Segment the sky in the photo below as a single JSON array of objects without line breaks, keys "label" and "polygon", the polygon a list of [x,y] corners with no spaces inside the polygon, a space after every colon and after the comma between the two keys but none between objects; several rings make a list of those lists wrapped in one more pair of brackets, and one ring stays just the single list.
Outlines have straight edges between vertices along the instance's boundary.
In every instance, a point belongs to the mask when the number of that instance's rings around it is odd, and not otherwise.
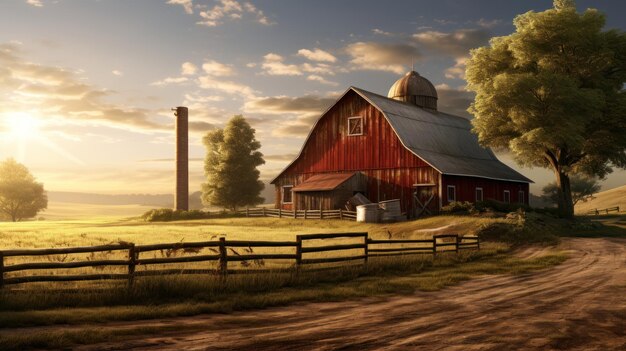
[{"label": "sky", "polygon": [[[267,163],[260,168],[262,180],[272,180],[295,156],[316,119],[350,85],[385,95],[392,84],[412,67],[438,87],[440,110],[469,117],[466,110],[474,95],[464,90],[464,64],[470,49],[486,45],[491,37],[513,33],[513,17],[528,11],[542,11],[552,6],[552,1],[511,1],[491,0],[469,1],[386,1],[202,0],[0,0],[0,160],[12,157],[25,164],[48,190],[115,194],[132,193],[172,193],[174,188],[174,151],[173,106],[190,107],[190,191],[198,191],[202,182],[204,148],[200,140],[207,131],[222,127],[234,115],[243,114],[256,130]],[[626,29],[622,14],[626,12],[626,1],[578,1],[578,10],[594,7],[607,14],[607,28]],[[530,188],[536,194],[553,176],[548,170],[521,168],[507,155],[499,155],[502,160],[536,182]],[[626,184],[626,171],[617,171],[603,181],[603,190]]]}]

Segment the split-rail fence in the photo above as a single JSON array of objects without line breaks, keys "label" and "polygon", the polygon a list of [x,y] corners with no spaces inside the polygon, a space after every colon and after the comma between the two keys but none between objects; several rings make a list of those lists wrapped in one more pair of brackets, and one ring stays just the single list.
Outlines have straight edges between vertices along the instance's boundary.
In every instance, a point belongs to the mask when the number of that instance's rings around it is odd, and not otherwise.
[{"label": "split-rail fence", "polygon": [[[279,271],[298,271],[305,266],[310,265],[362,260],[365,265],[371,257],[392,256],[414,254],[426,254],[435,255],[445,252],[458,252],[465,249],[480,249],[480,242],[478,236],[460,236],[456,234],[435,235],[432,239],[395,239],[385,240],[369,238],[366,232],[353,233],[313,234],[297,235],[295,241],[250,241],[228,240],[222,237],[217,240],[201,242],[186,242],[140,245],[128,243],[94,246],[61,248],[0,250],[0,288],[7,285],[40,282],[115,280],[127,280],[130,285],[136,277],[175,274],[215,274],[225,276],[229,274],[274,272]],[[126,259],[89,260],[66,262],[46,262],[7,264],[7,258],[86,253],[115,252],[124,251]],[[7,277],[6,273],[37,270],[47,270],[106,266],[124,266],[126,273],[58,275],[28,275]],[[292,261],[293,265],[286,269],[229,269],[228,262],[249,262],[255,260],[273,260]],[[216,269],[195,269],[179,268],[136,271],[137,266],[173,264],[210,261],[218,263]],[[162,250],[181,250],[198,254],[201,248],[211,248],[215,254],[202,254],[174,257],[142,258],[141,254]],[[354,240],[353,243],[316,246],[304,245],[313,240],[325,240],[339,238]],[[322,253],[356,249],[361,253],[349,256],[309,257],[311,253]],[[252,248],[295,248],[295,253],[254,253]],[[240,253],[232,248],[247,248],[246,254]]]},{"label": "split-rail fence", "polygon": [[262,208],[248,208],[237,211],[238,213],[246,216],[247,217],[263,217],[286,218],[309,219],[339,219],[356,220],[356,212],[341,209],[333,210],[286,210],[261,207]]}]

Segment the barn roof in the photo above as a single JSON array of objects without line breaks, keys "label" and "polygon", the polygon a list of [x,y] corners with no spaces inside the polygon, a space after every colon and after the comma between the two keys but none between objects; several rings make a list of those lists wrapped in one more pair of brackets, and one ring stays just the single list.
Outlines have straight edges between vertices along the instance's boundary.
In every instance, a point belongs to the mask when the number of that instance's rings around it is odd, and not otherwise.
[{"label": "barn roof", "polygon": [[349,173],[340,173],[322,174],[314,175],[292,189],[292,191],[296,192],[317,191],[326,191],[333,190],[354,176],[357,172],[353,172]]},{"label": "barn roof", "polygon": [[[532,181],[498,160],[491,150],[480,146],[476,135],[471,132],[471,122],[465,118],[441,112],[421,108],[412,104],[399,101],[355,87],[351,87],[336,101],[339,101],[352,90],[375,107],[384,115],[405,148],[415,154],[442,174],[477,177],[490,179],[530,183]],[[300,155],[293,162],[297,161]],[[279,177],[277,176],[272,183]]]}]

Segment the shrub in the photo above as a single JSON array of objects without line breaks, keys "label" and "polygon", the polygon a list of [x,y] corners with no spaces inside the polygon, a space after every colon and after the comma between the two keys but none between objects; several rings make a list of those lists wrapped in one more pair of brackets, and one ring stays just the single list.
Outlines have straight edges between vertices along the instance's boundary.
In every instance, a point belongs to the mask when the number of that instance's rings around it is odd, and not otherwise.
[{"label": "shrub", "polygon": [[181,210],[175,210],[168,208],[163,208],[159,209],[153,209],[146,212],[140,217],[147,222],[162,222],[184,220],[191,220],[215,218],[227,218],[240,216],[236,213],[230,212],[216,212],[212,213],[199,210],[191,210],[187,211]]},{"label": "shrub", "polygon": [[441,208],[441,212],[445,214],[467,214],[471,213],[475,211],[474,206],[472,203],[466,201],[464,202],[452,202],[449,204]]},{"label": "shrub", "polygon": [[531,208],[525,204],[515,203],[507,203],[489,199],[486,200],[475,203],[474,205],[475,209],[480,212],[483,212],[490,209],[496,212],[501,212],[505,213],[514,212],[521,208],[527,211]]}]

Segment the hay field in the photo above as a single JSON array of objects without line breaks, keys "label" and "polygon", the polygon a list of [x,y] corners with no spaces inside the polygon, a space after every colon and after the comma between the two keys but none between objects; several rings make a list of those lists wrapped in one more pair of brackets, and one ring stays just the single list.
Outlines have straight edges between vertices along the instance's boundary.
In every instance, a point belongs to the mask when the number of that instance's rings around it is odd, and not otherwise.
[{"label": "hay field", "polygon": [[591,210],[598,209],[603,209],[611,207],[619,206],[621,212],[626,212],[626,185],[600,192],[594,195],[594,199],[584,202],[578,203],[575,208],[576,213],[583,214]]}]

